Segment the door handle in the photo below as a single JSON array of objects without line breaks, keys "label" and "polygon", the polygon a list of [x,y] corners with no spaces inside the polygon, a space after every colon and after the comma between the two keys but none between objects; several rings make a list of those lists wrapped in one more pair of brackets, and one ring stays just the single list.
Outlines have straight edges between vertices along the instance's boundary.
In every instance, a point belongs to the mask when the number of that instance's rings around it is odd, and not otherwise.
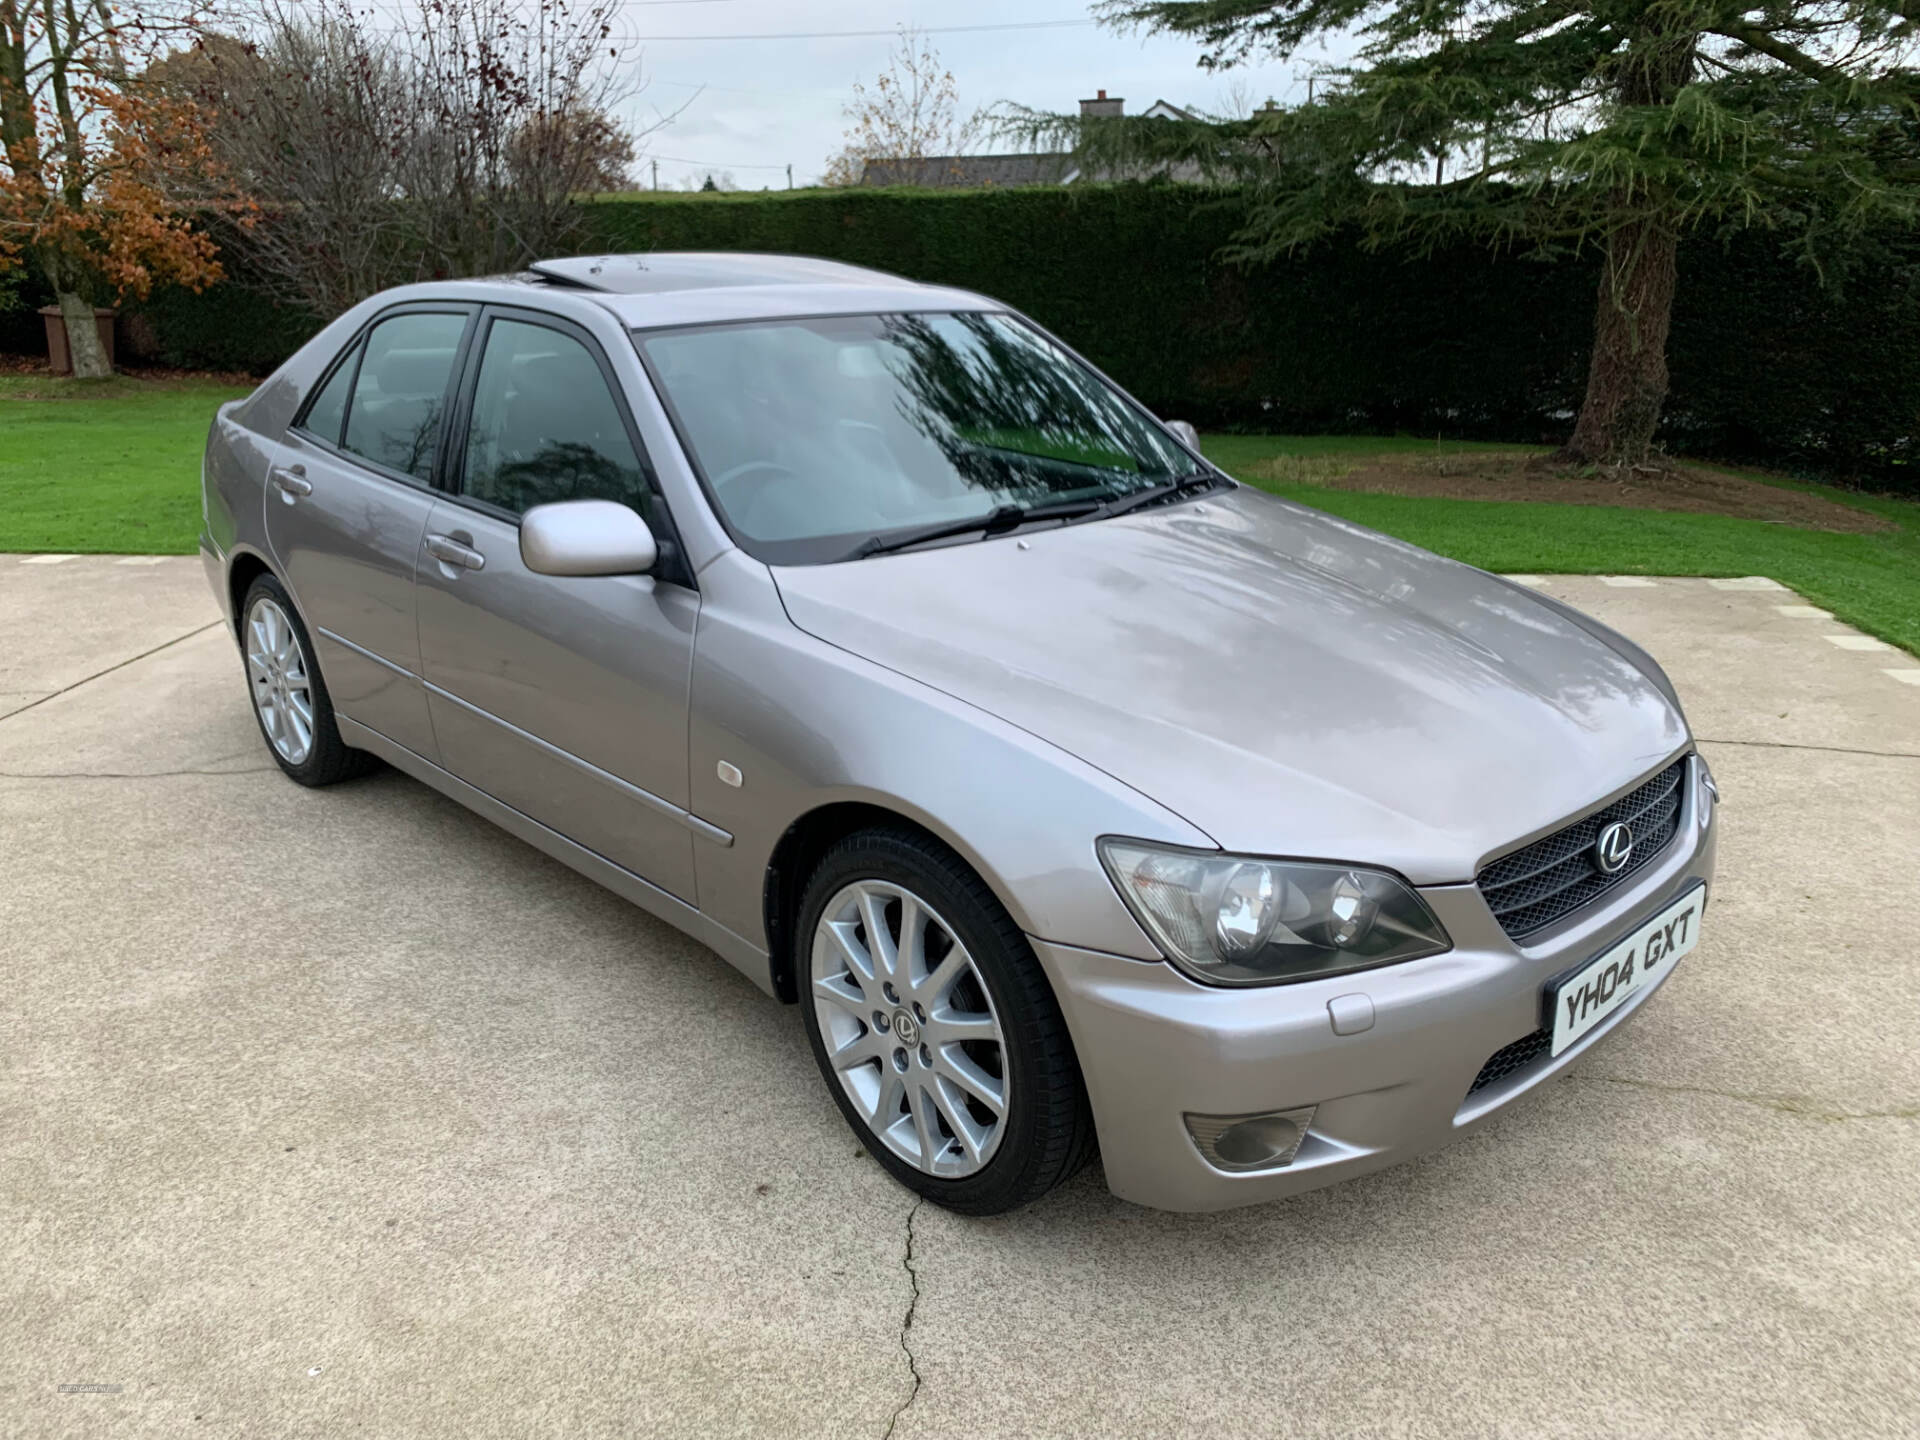
[{"label": "door handle", "polygon": [[313,489],[312,483],[306,479],[304,466],[299,464],[286,467],[273,466],[269,472],[269,481],[289,498],[310,495]]},{"label": "door handle", "polygon": [[445,535],[430,533],[425,538],[425,547],[429,554],[448,565],[475,571],[484,569],[485,559],[481,553]]}]

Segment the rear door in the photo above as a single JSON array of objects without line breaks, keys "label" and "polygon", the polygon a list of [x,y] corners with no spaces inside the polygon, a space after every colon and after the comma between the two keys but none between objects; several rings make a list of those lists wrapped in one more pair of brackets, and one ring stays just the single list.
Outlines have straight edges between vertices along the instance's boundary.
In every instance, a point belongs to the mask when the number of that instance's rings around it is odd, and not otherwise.
[{"label": "rear door", "polygon": [[[467,782],[691,904],[694,900],[687,753],[689,675],[699,599],[677,562],[679,551],[654,475],[611,370],[590,335],[567,322],[535,312],[488,307],[470,348],[466,392],[455,418],[445,497],[433,507],[419,564],[418,613],[423,672],[442,765]],[[642,513],[662,546],[663,564],[654,576],[554,577],[531,573],[520,560],[519,516],[534,504],[586,498],[618,501]]]},{"label": "rear door", "polygon": [[416,564],[435,496],[431,487],[448,424],[450,399],[476,306],[415,304],[384,312],[346,348],[300,412],[270,473],[265,520],[269,544],[311,634],[331,698],[340,713],[431,759],[437,752],[422,682],[415,605]]}]

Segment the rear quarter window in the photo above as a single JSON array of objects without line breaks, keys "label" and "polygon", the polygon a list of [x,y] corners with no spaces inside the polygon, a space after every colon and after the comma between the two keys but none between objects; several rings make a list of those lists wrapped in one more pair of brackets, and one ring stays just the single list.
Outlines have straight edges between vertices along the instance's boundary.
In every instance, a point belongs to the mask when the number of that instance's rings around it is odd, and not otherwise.
[{"label": "rear quarter window", "polygon": [[356,343],[339,363],[312,403],[301,426],[307,432],[336,445],[340,440],[346,413],[348,394],[352,381],[360,346]]}]

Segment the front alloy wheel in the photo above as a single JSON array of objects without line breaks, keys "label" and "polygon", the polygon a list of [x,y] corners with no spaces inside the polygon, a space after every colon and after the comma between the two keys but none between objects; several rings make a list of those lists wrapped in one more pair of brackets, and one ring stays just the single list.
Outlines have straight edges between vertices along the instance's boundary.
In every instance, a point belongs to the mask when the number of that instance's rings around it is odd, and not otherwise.
[{"label": "front alloy wheel", "polygon": [[926,1174],[954,1179],[975,1173],[990,1161],[1001,1140],[1009,1097],[1003,1030],[971,957],[945,920],[922,899],[898,884],[866,879],[844,887],[830,900],[813,934],[811,992],[817,1023],[838,1082],[871,1130],[895,1156]]},{"label": "front alloy wheel", "polygon": [[987,885],[954,852],[924,833],[888,827],[859,832],[838,842],[819,860],[803,890],[796,941],[801,1006],[816,1060],[839,1108],[866,1148],[901,1184],[950,1209],[980,1216],[1026,1205],[1074,1173],[1093,1151],[1092,1121],[1073,1048],[1057,1002],[1026,938]]}]

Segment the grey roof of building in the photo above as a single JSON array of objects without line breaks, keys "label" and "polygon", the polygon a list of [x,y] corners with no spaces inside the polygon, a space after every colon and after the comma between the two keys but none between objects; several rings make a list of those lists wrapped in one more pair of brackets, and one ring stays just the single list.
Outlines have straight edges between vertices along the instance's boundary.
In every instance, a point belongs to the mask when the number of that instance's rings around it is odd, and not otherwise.
[{"label": "grey roof of building", "polygon": [[930,188],[1016,187],[1062,183],[1075,173],[1076,166],[1070,153],[973,155],[870,159],[865,162],[860,181],[861,186],[912,186]]}]

